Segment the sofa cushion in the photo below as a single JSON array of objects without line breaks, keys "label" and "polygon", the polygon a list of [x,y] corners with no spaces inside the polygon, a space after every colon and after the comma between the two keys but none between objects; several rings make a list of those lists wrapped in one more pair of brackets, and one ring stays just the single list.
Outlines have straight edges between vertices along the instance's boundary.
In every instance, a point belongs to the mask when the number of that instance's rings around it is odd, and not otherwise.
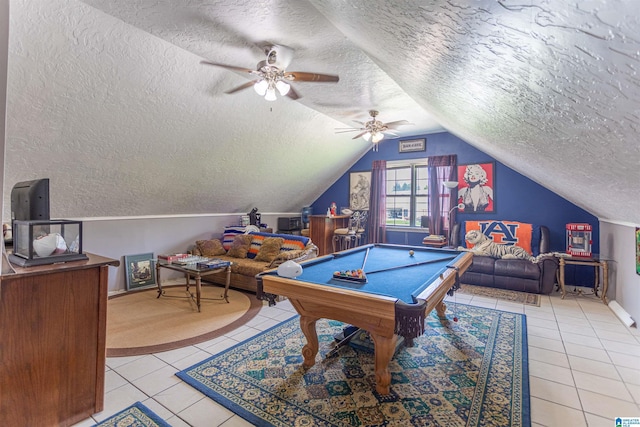
[{"label": "sofa cushion", "polygon": [[230,256],[236,258],[246,258],[251,244],[252,239],[251,235],[240,234],[235,236],[232,244],[230,248],[227,253]]},{"label": "sofa cushion", "polygon": [[244,234],[245,230],[245,227],[235,226],[227,226],[224,230],[222,238],[222,244],[224,249],[228,251],[233,243],[233,240],[235,236],[240,234]]},{"label": "sofa cushion", "polygon": [[467,271],[483,274],[492,275],[494,274],[494,267],[496,259],[488,256],[473,255],[473,260],[472,264]]},{"label": "sofa cushion", "polygon": [[[463,239],[467,232],[473,230],[479,230],[497,244],[516,245],[522,248],[531,255],[538,255],[540,240],[540,228],[531,224],[514,221],[482,220],[477,221],[464,221],[461,226],[461,236]],[[469,248],[473,246],[469,242],[463,241],[462,245]]]},{"label": "sofa cushion", "polygon": [[252,277],[262,272],[268,268],[269,263],[260,261],[253,259],[243,258],[245,259],[234,259],[233,264],[231,268],[232,273],[248,276]]},{"label": "sofa cushion", "polygon": [[223,246],[219,239],[213,239],[211,240],[200,240],[196,241],[196,245],[199,252],[201,256],[210,257],[225,255],[226,251]]},{"label": "sofa cushion", "polygon": [[494,273],[495,276],[506,276],[514,278],[522,278],[526,279],[539,280],[541,272],[540,267],[537,263],[533,263],[527,260],[522,260],[512,259],[510,260],[499,259],[495,260]]},{"label": "sofa cushion", "polygon": [[265,237],[263,242],[258,253],[255,258],[256,261],[272,262],[280,252],[280,249],[284,241],[284,239],[280,237]]}]

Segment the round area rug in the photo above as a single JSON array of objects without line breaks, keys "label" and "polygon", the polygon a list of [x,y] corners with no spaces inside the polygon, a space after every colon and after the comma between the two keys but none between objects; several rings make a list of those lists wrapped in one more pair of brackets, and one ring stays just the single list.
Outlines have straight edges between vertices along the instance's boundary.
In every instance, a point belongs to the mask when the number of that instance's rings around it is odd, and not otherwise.
[{"label": "round area rug", "polygon": [[[262,301],[258,300],[255,295],[232,289],[228,291],[229,303],[222,300],[212,300],[204,298],[220,298],[225,289],[212,286],[202,286],[201,297],[201,312],[197,311],[196,302],[189,297],[184,285],[163,286],[166,294],[157,299],[157,288],[131,292],[110,297],[107,306],[107,332],[106,337],[107,357],[131,356],[166,351],[203,342],[220,336],[242,325],[255,316],[262,306]],[[190,291],[195,293],[195,285],[191,285]]]}]

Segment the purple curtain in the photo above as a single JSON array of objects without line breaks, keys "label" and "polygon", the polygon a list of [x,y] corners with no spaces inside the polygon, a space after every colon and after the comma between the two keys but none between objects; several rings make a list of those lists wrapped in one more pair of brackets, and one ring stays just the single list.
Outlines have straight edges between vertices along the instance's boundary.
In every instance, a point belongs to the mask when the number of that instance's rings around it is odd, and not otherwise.
[{"label": "purple curtain", "polygon": [[386,161],[382,160],[375,160],[372,165],[370,203],[369,203],[368,238],[369,243],[386,243]]},{"label": "purple curtain", "polygon": [[[430,234],[444,235],[445,225],[445,219],[447,223],[446,228],[449,231],[451,224],[448,222],[455,223],[455,209],[451,212],[451,209],[457,204],[457,189],[450,190],[442,184],[445,181],[457,181],[457,155],[447,155],[445,156],[432,156],[427,158],[428,164],[429,190],[428,205],[427,209],[429,217],[429,230]],[[446,192],[450,192],[449,203],[443,203],[443,196]],[[449,216],[450,211],[452,217],[451,222]]]}]

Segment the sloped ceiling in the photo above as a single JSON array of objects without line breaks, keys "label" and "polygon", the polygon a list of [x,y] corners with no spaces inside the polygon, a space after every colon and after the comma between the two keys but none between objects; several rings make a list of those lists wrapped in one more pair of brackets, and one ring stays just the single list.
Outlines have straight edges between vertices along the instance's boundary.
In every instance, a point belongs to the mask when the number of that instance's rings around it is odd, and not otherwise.
[{"label": "sloped ceiling", "polygon": [[[335,129],[367,118],[368,109],[379,109],[381,121],[408,120],[414,125],[401,128],[403,136],[448,130],[512,168],[601,218],[639,223],[640,201],[634,184],[640,183],[640,35],[640,13],[634,1],[506,1],[484,0],[434,1],[201,1],[115,0],[55,1],[11,1],[5,182],[5,219],[8,193],[15,182],[42,176],[51,177],[52,216],[77,217],[222,212],[246,212],[255,205],[263,212],[296,211],[316,198],[371,147],[363,139],[352,140],[350,134],[335,134]],[[203,59],[252,69],[264,56],[258,45],[268,41],[295,49],[288,69],[340,75],[339,84],[295,83],[301,99],[262,100],[250,89],[228,96],[224,92],[247,81],[248,76],[198,63]]]}]

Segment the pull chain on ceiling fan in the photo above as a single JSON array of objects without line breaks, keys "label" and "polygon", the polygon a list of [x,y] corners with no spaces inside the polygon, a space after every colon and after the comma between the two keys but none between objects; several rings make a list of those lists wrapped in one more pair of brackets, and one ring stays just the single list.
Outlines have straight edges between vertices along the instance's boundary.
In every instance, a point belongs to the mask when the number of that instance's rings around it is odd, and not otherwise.
[{"label": "pull chain on ceiling fan", "polygon": [[246,72],[258,78],[225,92],[231,94],[253,86],[255,91],[269,101],[273,101],[277,100],[276,91],[282,96],[287,96],[296,101],[300,96],[290,83],[295,81],[300,82],[338,82],[340,78],[336,75],[332,75],[304,72],[290,72],[284,71],[291,58],[292,51],[289,47],[272,45],[265,48],[266,59],[258,63],[255,70],[202,60],[201,64],[217,66],[240,72]]},{"label": "pull chain on ceiling fan", "polygon": [[399,136],[392,131],[403,125],[408,125],[412,124],[405,120],[401,120],[384,123],[376,119],[379,113],[377,110],[370,110],[369,113],[371,118],[368,122],[363,122],[355,120],[353,121],[363,126],[359,128],[336,128],[337,133],[343,133],[357,131],[361,132],[351,139],[356,139],[361,137],[367,141],[370,141],[374,144],[373,151],[378,151],[378,144],[385,136],[386,133],[395,136]]}]

